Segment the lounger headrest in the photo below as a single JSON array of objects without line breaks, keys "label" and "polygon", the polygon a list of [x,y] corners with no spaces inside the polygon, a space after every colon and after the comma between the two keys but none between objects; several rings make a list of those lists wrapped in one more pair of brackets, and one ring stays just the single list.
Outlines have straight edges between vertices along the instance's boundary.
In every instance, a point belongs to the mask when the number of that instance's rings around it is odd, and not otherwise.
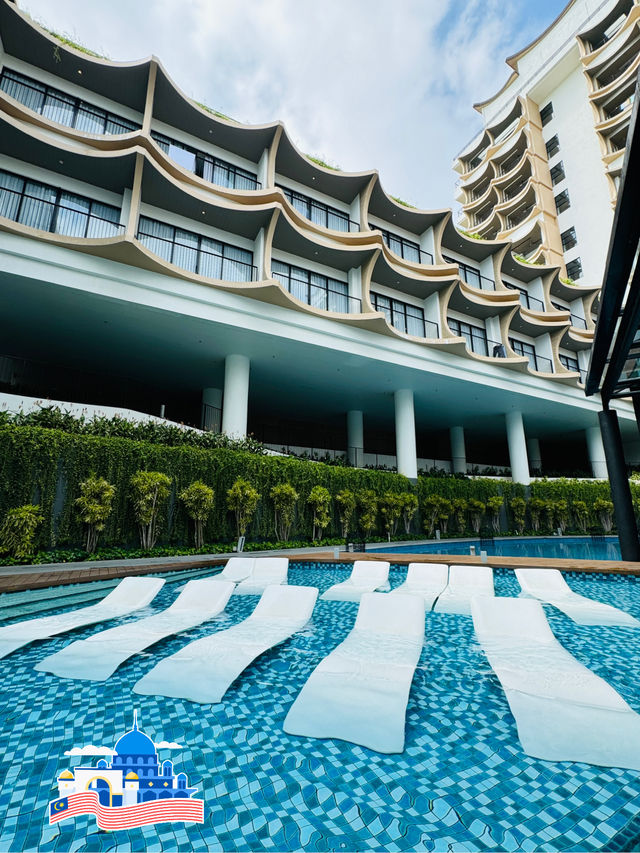
[{"label": "lounger headrest", "polygon": [[423,585],[437,583],[442,583],[446,584],[448,580],[449,568],[447,564],[439,563],[410,563],[408,567],[406,581],[410,584]]},{"label": "lounger headrest", "polygon": [[423,637],[425,628],[425,610],[424,599],[420,596],[399,593],[393,595],[373,592],[363,594],[360,603],[355,625],[355,629],[413,637]]},{"label": "lounger headrest", "polygon": [[306,621],[310,618],[318,596],[318,591],[316,587],[290,585],[270,585],[265,588],[258,603],[251,616],[263,619],[281,619]]},{"label": "lounger headrest", "polygon": [[502,597],[475,596],[471,601],[471,608],[475,632],[480,640],[490,640],[497,637],[509,637],[515,639],[549,642],[555,638],[549,626],[541,604],[533,599]]},{"label": "lounger headrest", "polygon": [[354,562],[350,580],[357,580],[379,578],[385,581],[388,577],[390,563],[383,561],[377,561],[360,560]]},{"label": "lounger headrest", "polygon": [[195,579],[188,582],[170,607],[170,611],[183,610],[210,610],[213,604],[222,599],[226,602],[235,588],[234,582],[230,580],[224,580],[216,576],[212,578]]},{"label": "lounger headrest", "polygon": [[165,582],[163,578],[147,577],[133,577],[129,576],[122,579],[115,589],[110,592],[100,603],[107,605],[112,606],[136,603],[141,607],[151,602],[151,601],[163,586]]}]

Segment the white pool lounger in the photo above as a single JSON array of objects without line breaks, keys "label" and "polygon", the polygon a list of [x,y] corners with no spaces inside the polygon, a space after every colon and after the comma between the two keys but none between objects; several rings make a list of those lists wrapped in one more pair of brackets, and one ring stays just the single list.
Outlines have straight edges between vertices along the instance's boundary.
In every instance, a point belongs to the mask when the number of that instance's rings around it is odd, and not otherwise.
[{"label": "white pool lounger", "polygon": [[134,692],[145,695],[160,695],[185,699],[206,704],[220,702],[231,684],[255,658],[272,647],[283,642],[307,623],[311,617],[318,593],[315,587],[274,585],[266,589],[253,612],[248,618],[236,625],[188,644],[175,654],[161,661],[132,687]]},{"label": "white pool lounger", "polygon": [[422,649],[425,625],[425,611],[421,598],[415,595],[363,593],[355,625],[345,640],[316,667],[288,712],[283,729],[290,734],[316,738],[338,738],[384,753],[403,752],[405,737],[405,714],[412,680]]},{"label": "white pool lounger", "polygon": [[610,605],[602,603],[576,593],[568,586],[561,572],[555,569],[516,569],[516,575],[524,594],[552,605],[562,611],[578,624],[588,625],[640,627],[640,622],[628,613]]},{"label": "white pool lounger", "polygon": [[640,770],[640,718],[610,685],[575,659],[556,639],[549,627],[541,604],[533,599],[477,597],[471,604],[476,635],[502,685],[517,725],[519,738],[525,752],[535,757],[552,761],[577,761],[600,765]]},{"label": "white pool lounger", "polygon": [[406,579],[403,584],[391,591],[391,594],[411,594],[423,596],[426,611],[431,611],[436,599],[440,596],[447,586],[448,582],[449,568],[447,564],[437,563],[409,563]]},{"label": "white pool lounger", "polygon": [[234,590],[234,595],[261,595],[268,586],[283,584],[287,583],[289,558],[255,558],[253,569],[250,575],[239,583]]},{"label": "white pool lounger", "polygon": [[482,565],[450,565],[448,587],[437,599],[434,609],[437,612],[471,615],[471,599],[475,596],[481,595],[490,597],[494,597],[493,568]]},{"label": "white pool lounger", "polygon": [[388,578],[390,563],[382,561],[372,561],[360,560],[354,562],[351,575],[347,580],[332,586],[322,594],[321,599],[328,600],[348,601],[359,602],[364,593],[388,588]]},{"label": "white pool lounger", "polygon": [[256,560],[256,558],[250,557],[235,557],[228,560],[223,570],[217,577],[224,580],[228,580],[237,583],[246,579],[252,574]]},{"label": "white pool lounger", "polygon": [[150,577],[125,577],[104,599],[97,604],[52,616],[38,618],[9,625],[0,629],[0,658],[4,657],[16,649],[33,641],[46,638],[87,625],[123,616],[147,606],[153,599],[164,584],[164,579]]},{"label": "white pool lounger", "polygon": [[196,626],[222,612],[234,588],[234,582],[221,580],[216,577],[189,581],[175,601],[164,611],[141,620],[99,632],[86,639],[76,641],[37,664],[35,670],[54,673],[58,677],[99,681],[107,680],[125,660],[164,638]]}]

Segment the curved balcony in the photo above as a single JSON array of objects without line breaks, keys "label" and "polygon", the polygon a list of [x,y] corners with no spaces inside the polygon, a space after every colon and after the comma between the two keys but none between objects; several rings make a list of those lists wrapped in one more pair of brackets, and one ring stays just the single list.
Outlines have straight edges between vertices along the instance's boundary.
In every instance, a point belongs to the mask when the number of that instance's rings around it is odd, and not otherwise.
[{"label": "curved balcony", "polygon": [[602,18],[588,29],[578,34],[578,39],[583,51],[583,55],[587,55],[598,50],[612,39],[624,25],[626,19],[634,6],[633,0],[619,0],[612,9]]},{"label": "curved balcony", "polygon": [[472,141],[472,143],[458,156],[457,160],[460,164],[461,172],[463,179],[474,171],[479,166],[486,155],[486,152],[491,143],[491,138],[485,129],[476,140]]},{"label": "curved balcony", "polygon": [[482,185],[480,190],[474,194],[468,194],[473,196],[466,202],[461,205],[466,217],[473,217],[475,212],[481,209],[487,204],[494,206],[498,203],[498,194],[490,179],[487,183]]},{"label": "curved balcony", "polygon": [[514,132],[519,120],[523,114],[523,106],[520,98],[516,98],[514,105],[508,114],[491,125],[487,125],[487,131],[491,137],[493,146],[497,145],[506,139]]},{"label": "curved balcony", "polygon": [[[371,280],[398,293],[400,297],[404,295],[420,299],[426,299],[434,293],[445,290],[455,283],[456,276],[455,268],[450,267],[441,267],[438,275],[434,275],[434,270],[421,272],[402,267],[395,263],[382,252],[377,255],[371,271]],[[365,292],[364,282],[362,291]]]},{"label": "curved balcony", "polygon": [[630,82],[634,82],[640,62],[640,52],[636,55],[632,54],[624,60],[620,67],[615,69],[615,73],[608,75],[612,78],[605,85],[597,86],[597,81],[595,77],[588,75],[592,88],[589,97],[590,101],[597,105],[604,99],[618,90],[618,88]]},{"label": "curved balcony", "polygon": [[527,121],[525,117],[521,116],[518,120],[514,129],[509,135],[493,146],[490,150],[490,156],[493,161],[498,157],[506,157],[513,152],[515,148],[519,148],[523,137],[527,138],[526,144],[528,148],[528,136],[526,131]]},{"label": "curved balcony", "polygon": [[[440,235],[439,253],[443,257],[451,252],[459,253],[471,261],[480,262],[500,251],[504,251],[509,243],[505,241],[473,238],[458,230],[454,224],[450,212]],[[454,263],[458,263],[457,259]]]},{"label": "curved balcony", "polygon": [[564,332],[560,340],[560,346],[571,351],[577,352],[589,350],[593,342],[593,329],[585,331],[577,329],[572,326]]},{"label": "curved balcony", "polygon": [[494,180],[496,188],[500,189],[507,184],[516,178],[524,166],[528,164],[530,169],[530,166],[527,145],[523,145],[502,160],[495,162],[496,176]]},{"label": "curved balcony", "polygon": [[620,105],[621,109],[615,111],[611,116],[602,118],[595,126],[598,133],[606,138],[617,137],[623,127],[628,127],[633,105],[633,98],[628,98],[625,102]]},{"label": "curved balcony", "polygon": [[502,192],[502,200],[496,205],[496,209],[507,221],[509,216],[508,210],[516,210],[526,203],[535,203],[536,196],[531,173],[518,176],[515,181],[505,186]]},{"label": "curved balcony", "polygon": [[484,179],[492,170],[492,159],[484,159],[475,169],[461,176],[460,181],[460,187],[465,189],[469,185],[473,185]]},{"label": "curved balcony", "polygon": [[502,290],[488,293],[469,286],[462,279],[455,288],[451,291],[446,308],[467,315],[483,319],[504,314],[513,309],[517,302],[517,296],[509,291]]}]

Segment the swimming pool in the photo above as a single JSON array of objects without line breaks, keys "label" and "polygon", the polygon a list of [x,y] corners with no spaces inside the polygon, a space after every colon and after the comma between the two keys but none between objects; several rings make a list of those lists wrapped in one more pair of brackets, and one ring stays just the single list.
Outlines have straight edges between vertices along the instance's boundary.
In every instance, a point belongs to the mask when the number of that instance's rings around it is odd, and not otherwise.
[{"label": "swimming pool", "polygon": [[603,541],[592,541],[590,537],[540,537],[496,538],[494,543],[480,546],[479,540],[467,540],[463,542],[452,540],[445,543],[433,543],[421,545],[367,548],[367,553],[414,553],[437,554],[469,554],[471,545],[475,546],[477,555],[482,548],[488,555],[522,557],[541,557],[569,559],[620,560],[621,556],[618,538],[612,535]]},{"label": "swimming pool", "polygon": [[[54,851],[356,850],[377,851],[632,849],[640,843],[640,778],[636,772],[575,763],[551,763],[523,754],[504,694],[477,643],[469,617],[428,613],[424,646],[407,707],[406,748],[401,755],[383,755],[341,741],[298,738],[283,733],[283,718],[313,668],[351,629],[358,605],[347,602],[318,602],[311,625],[287,642],[262,656],[233,684],[222,703],[214,706],[131,694],[131,685],[161,659],[195,638],[238,621],[254,609],[257,597],[232,597],[225,614],[205,626],[165,640],[129,660],[105,683],[70,681],[35,672],[33,666],[46,655],[98,629],[94,626],[21,649],[0,663],[0,723],[2,734],[0,809],[0,849]],[[62,770],[82,759],[63,756],[73,745],[110,744],[131,726],[132,707],[137,707],[140,727],[155,740],[177,741],[183,749],[159,757],[175,759],[205,801],[205,824],[167,824],[111,833],[97,831],[94,818],[80,817],[49,827],[46,823],[47,802],[57,795],[56,778]],[[640,649],[626,628],[579,627],[553,608],[545,607],[552,628],[563,646],[616,688],[636,711],[640,711]],[[640,584],[634,577],[570,574],[567,581],[578,592],[618,606],[640,618]],[[290,582],[326,588],[347,576],[345,569],[291,563]],[[100,625],[103,629],[168,606],[181,583],[167,583],[152,606],[134,616]],[[519,588],[511,572],[495,571],[496,594],[516,594]],[[398,568],[391,571],[391,587],[400,585],[406,572]]]}]

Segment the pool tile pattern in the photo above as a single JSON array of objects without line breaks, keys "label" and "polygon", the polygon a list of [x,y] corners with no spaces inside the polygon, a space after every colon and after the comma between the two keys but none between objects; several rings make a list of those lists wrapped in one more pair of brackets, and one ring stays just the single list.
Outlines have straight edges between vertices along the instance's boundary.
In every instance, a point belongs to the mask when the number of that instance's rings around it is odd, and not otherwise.
[{"label": "pool tile pattern", "polygon": [[[104,684],[69,681],[33,671],[34,663],[71,641],[95,633],[96,626],[22,648],[0,663],[0,729],[2,736],[0,807],[0,849],[11,851],[297,851],[442,851],[631,850],[640,837],[640,777],[633,771],[574,763],[548,763],[523,754],[504,694],[475,639],[469,617],[429,613],[424,646],[407,707],[406,750],[400,755],[384,755],[338,740],[317,740],[287,736],[281,727],[287,711],[312,669],[351,629],[358,605],[347,602],[318,602],[311,625],[259,658],[231,687],[222,704],[210,705],[131,694],[131,686],[162,657],[176,651],[188,641],[232,624],[250,613],[258,599],[244,596],[232,598],[225,613],[206,625],[166,639],[127,662]],[[109,833],[97,830],[93,817],[81,817],[49,827],[46,823],[47,802],[57,794],[56,777],[64,768],[81,760],[63,756],[72,746],[92,743],[109,746],[130,726],[132,707],[138,707],[141,726],[154,740],[178,741],[184,748],[159,756],[176,760],[205,800],[205,824],[167,824]],[[551,607],[545,607],[553,631],[570,652],[608,681],[640,712],[640,650],[634,629],[581,627]],[[640,582],[633,578],[574,574],[566,578],[575,591],[618,606],[640,617]],[[289,581],[327,588],[347,575],[343,568],[292,564]],[[181,583],[168,583],[151,607],[125,619],[129,622],[171,603]],[[495,571],[497,595],[517,595],[518,583],[510,572]],[[403,582],[404,568],[390,574],[393,587]],[[19,610],[4,609],[5,617],[21,619]]]}]

